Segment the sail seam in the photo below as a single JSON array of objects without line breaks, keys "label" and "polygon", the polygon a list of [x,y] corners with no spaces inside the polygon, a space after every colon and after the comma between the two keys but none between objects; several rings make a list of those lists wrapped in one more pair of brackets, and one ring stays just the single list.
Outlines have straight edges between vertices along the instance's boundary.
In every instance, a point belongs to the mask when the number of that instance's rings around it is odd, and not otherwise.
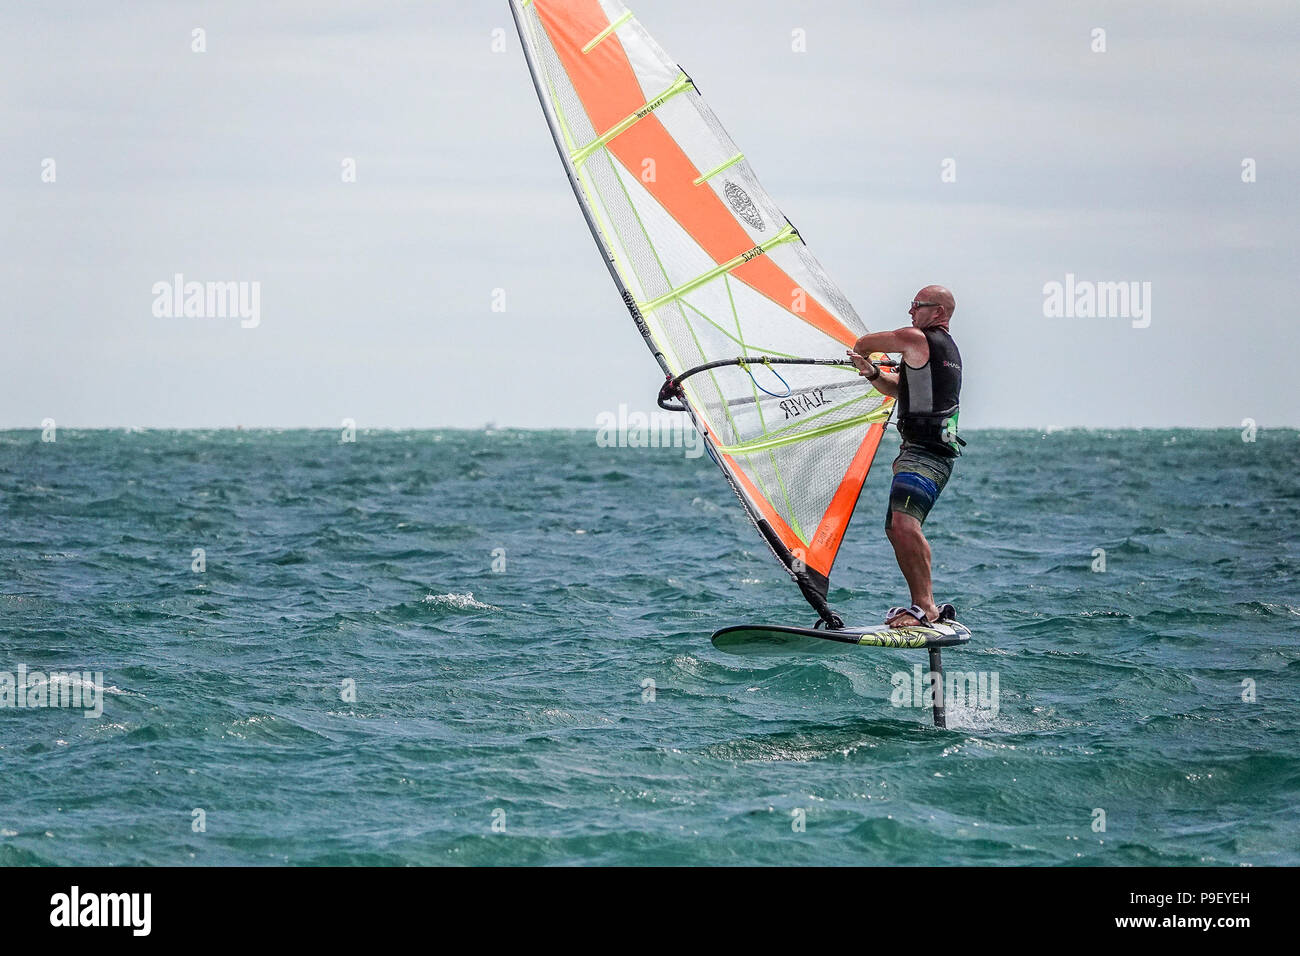
[{"label": "sail seam", "polygon": [[663,295],[645,303],[637,303],[643,312],[652,311],[687,294],[719,276],[730,272],[736,268],[768,252],[779,245],[797,240],[801,237],[788,223],[776,236],[691,280]]},{"label": "sail seam", "polygon": [[[826,411],[813,413],[804,417],[799,420],[766,433],[766,437],[779,437],[790,431],[806,426],[809,421],[813,421],[828,415],[839,413],[854,404],[871,399],[873,395],[879,394],[872,389],[857,398],[847,401]],[[887,404],[883,402],[872,410],[877,411]]]},{"label": "sail seam", "polygon": [[718,450],[730,455],[745,455],[826,435],[864,424],[871,424],[886,420],[889,416],[891,409],[882,406],[863,415],[850,419],[825,425],[799,434],[776,439],[766,437],[732,446],[720,446]]},{"label": "sail seam", "polygon": [[621,26],[633,18],[633,12],[628,10],[582,48],[582,54],[588,54],[598,45],[610,36]]},{"label": "sail seam", "polygon": [[693,87],[693,83],[685,73],[681,73],[671,86],[658,96],[652,99],[617,123],[591,143],[571,153],[570,158],[575,166],[584,162],[590,155],[603,148],[614,139],[656,110],[675,96]]},{"label": "sail seam", "polygon": [[737,153],[735,156],[698,177],[693,181],[693,185],[697,186],[701,185],[713,177],[744,160],[744,153]]}]

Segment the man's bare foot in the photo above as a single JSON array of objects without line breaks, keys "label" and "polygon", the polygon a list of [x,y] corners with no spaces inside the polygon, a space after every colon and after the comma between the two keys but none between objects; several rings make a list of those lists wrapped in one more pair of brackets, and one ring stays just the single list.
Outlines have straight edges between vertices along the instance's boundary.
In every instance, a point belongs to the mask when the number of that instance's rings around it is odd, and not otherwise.
[{"label": "man's bare foot", "polygon": [[890,610],[897,613],[893,613],[886,619],[886,624],[891,627],[901,627],[924,626],[938,619],[940,610],[932,604],[927,609],[915,604],[907,609],[896,608]]}]

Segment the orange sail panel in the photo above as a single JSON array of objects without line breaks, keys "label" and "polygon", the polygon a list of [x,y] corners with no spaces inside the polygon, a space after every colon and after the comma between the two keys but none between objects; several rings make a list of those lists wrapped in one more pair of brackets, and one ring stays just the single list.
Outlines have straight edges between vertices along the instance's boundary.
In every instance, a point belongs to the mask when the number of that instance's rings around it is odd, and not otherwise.
[{"label": "orange sail panel", "polygon": [[[582,48],[612,23],[598,0],[536,0],[537,13],[595,130],[607,131],[646,106],[643,92],[616,32],[586,54]],[[609,150],[627,170],[640,171],[647,159],[653,159],[657,172],[646,188],[671,216],[721,265],[755,247],[750,238],[718,195],[693,185],[701,173],[652,112],[609,143]],[[815,300],[805,298],[806,310],[794,313],[792,292],[801,286],[767,258],[757,258],[736,268],[731,274],[803,320],[812,323],[846,347],[852,347],[859,337]]]}]

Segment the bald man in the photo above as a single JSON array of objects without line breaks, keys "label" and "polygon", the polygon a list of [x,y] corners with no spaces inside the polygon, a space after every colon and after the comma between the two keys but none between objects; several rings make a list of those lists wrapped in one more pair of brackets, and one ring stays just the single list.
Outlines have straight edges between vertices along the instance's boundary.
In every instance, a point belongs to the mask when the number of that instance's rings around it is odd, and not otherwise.
[{"label": "bald man", "polygon": [[[886,533],[910,590],[911,608],[890,608],[885,622],[893,627],[905,627],[955,618],[951,604],[936,605],[932,589],[930,548],[921,527],[949,478],[962,441],[957,435],[962,358],[948,328],[956,306],[952,292],[941,286],[929,286],[918,292],[910,307],[912,326],[862,336],[848,354],[859,371],[879,392],[898,399],[896,425],[904,443],[893,465],[894,474],[885,524]],[[904,361],[898,374],[879,370],[868,357],[875,352],[900,352]]]}]

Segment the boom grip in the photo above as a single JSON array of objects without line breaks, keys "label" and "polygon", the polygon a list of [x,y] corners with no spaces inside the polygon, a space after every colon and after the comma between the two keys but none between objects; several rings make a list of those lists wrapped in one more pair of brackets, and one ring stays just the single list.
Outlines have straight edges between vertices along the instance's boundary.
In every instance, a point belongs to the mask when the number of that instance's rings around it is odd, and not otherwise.
[{"label": "boom grip", "polygon": [[670,373],[657,395],[657,403],[660,408],[670,411],[683,412],[687,410],[685,404],[681,402],[670,404],[672,398],[683,399],[683,393],[680,384]]}]

